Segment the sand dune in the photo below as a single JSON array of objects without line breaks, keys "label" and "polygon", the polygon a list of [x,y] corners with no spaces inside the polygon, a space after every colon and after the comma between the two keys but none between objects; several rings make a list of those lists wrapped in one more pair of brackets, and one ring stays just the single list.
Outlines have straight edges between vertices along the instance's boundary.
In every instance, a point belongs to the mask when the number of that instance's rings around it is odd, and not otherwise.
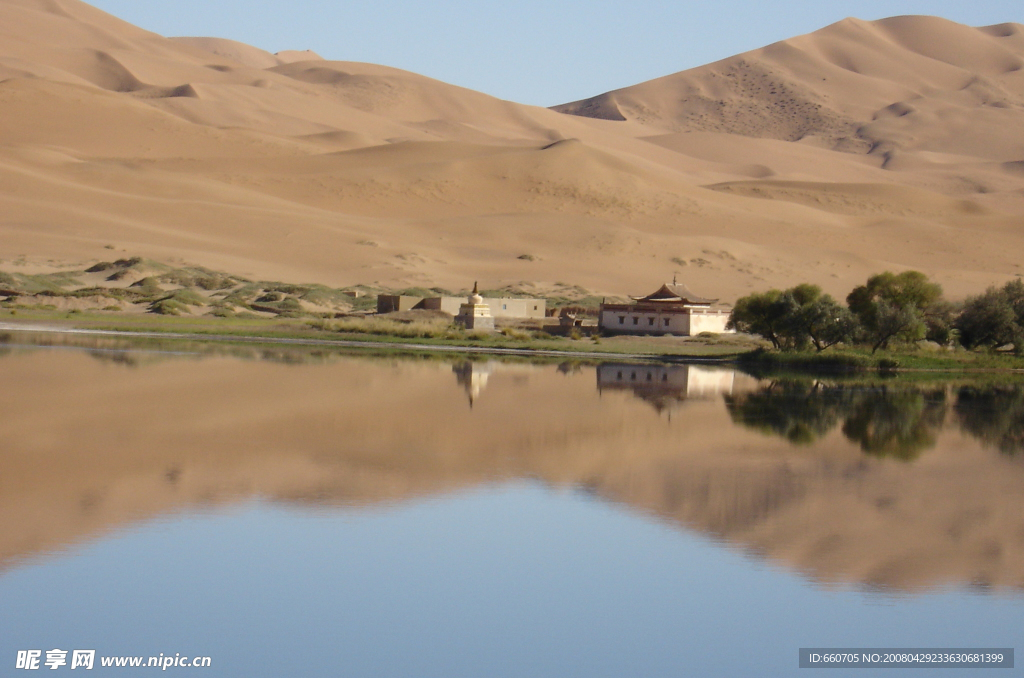
[{"label": "sand dune", "polygon": [[222,38],[202,37],[178,37],[170,39],[179,44],[186,45],[221,56],[254,69],[267,69],[283,64],[284,60],[275,55],[255,47],[235,41]]},{"label": "sand dune", "polygon": [[639,293],[677,272],[700,291],[729,300],[748,290],[810,279],[839,295],[881,268],[921,268],[961,296],[1023,272],[1012,253],[1022,251],[1024,204],[1024,31],[1015,23],[975,29],[931,17],[901,17],[875,22],[851,20],[724,61],[551,110],[520,105],[387,66],[325,60],[310,51],[268,52],[223,38],[163,38],[74,0],[0,0],[0,270],[15,260],[44,269],[105,258],[108,245],[133,255],[198,264],[254,276],[333,284],[432,285],[463,287],[474,278],[487,285],[568,282],[605,294]]},{"label": "sand dune", "polygon": [[[635,121],[667,132],[714,131],[753,137],[821,144],[840,150],[868,152],[880,145],[910,149],[940,150],[961,121],[945,119],[955,113],[994,116],[993,121],[971,119],[969,126],[977,137],[998,136],[995,119],[1016,126],[1020,118],[1008,109],[1024,100],[1024,81],[1019,72],[1024,65],[1024,46],[1018,25],[1008,24],[1001,30],[971,28],[933,17],[899,17],[875,22],[848,19],[813,33],[702,67],[556,108],[569,113]],[[971,154],[987,156],[995,149],[970,147]],[[1011,135],[1011,146],[1019,141]]]}]

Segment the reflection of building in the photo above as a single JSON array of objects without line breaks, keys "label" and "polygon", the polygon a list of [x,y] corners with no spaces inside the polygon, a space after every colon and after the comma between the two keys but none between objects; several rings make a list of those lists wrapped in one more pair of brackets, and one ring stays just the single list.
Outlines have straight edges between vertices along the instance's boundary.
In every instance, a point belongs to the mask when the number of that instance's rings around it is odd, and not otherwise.
[{"label": "reflection of building", "polygon": [[494,363],[490,362],[483,363],[467,362],[454,364],[451,369],[456,375],[458,384],[465,389],[471,406],[485,387],[494,369]]},{"label": "reflection of building", "polygon": [[733,370],[720,370],[691,365],[656,365],[607,363],[597,367],[597,382],[599,392],[606,390],[630,390],[638,397],[652,404],[659,413],[689,399],[710,399],[720,394],[731,394],[733,389],[735,374]]},{"label": "reflection of building", "polygon": [[682,336],[690,336],[705,332],[723,333],[727,331],[726,326],[729,316],[729,312],[710,308],[718,300],[699,297],[674,280],[672,284],[664,284],[655,292],[645,297],[633,298],[635,303],[623,304],[602,303],[600,308],[599,329],[608,333],[647,334],[668,334]]}]

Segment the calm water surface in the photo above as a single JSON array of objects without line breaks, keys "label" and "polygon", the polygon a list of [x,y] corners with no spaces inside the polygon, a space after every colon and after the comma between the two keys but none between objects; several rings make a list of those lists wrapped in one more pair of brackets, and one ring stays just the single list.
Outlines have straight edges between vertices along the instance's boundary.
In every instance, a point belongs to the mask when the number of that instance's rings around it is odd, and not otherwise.
[{"label": "calm water surface", "polygon": [[[0,359],[0,675],[32,674],[14,670],[18,649],[96,649],[99,656],[210,655],[212,669],[168,669],[172,674],[234,676],[796,676],[799,647],[1018,647],[1024,625],[1024,386],[1017,384],[774,381],[700,367],[579,366],[355,357],[315,352],[217,348],[183,345],[129,347],[113,340],[82,348],[11,346]],[[96,675],[144,675],[156,669],[97,669]],[[941,676],[977,675],[977,671],[941,670]]]}]

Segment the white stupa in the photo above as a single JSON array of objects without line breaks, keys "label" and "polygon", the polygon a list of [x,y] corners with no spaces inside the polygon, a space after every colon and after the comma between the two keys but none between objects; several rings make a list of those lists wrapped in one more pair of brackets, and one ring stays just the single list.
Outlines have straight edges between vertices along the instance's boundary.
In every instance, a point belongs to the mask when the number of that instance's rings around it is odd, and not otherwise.
[{"label": "white stupa", "polygon": [[489,308],[478,291],[478,285],[475,281],[473,291],[469,296],[467,303],[463,303],[455,320],[469,330],[495,330],[494,319]]}]

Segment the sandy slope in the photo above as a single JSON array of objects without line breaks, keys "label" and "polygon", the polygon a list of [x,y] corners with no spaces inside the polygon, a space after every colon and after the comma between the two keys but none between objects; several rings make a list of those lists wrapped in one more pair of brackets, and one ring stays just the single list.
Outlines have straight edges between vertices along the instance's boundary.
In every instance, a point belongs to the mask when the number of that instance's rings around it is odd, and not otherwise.
[{"label": "sandy slope", "polygon": [[1017,261],[1024,242],[1024,35],[1016,24],[975,29],[928,17],[905,17],[869,23],[852,20],[738,57],[560,108],[577,116],[509,102],[389,67],[324,60],[312,52],[269,53],[223,38],[161,38],[74,0],[0,0],[0,265],[54,266],[102,259],[108,244],[131,254],[224,268],[240,274],[334,284],[447,285],[569,282],[611,294],[641,293],[677,271],[693,288],[727,300],[752,289],[810,279],[840,294],[880,269],[920,268],[940,279],[955,297],[1024,272]]}]

